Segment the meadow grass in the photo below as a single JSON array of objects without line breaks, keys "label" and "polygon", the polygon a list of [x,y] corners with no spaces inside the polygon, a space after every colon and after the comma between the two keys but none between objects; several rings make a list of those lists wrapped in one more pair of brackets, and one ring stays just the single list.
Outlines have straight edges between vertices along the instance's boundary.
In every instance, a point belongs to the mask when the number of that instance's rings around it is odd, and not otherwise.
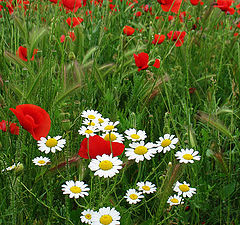
[{"label": "meadow grass", "polygon": [[[30,1],[26,12],[21,8],[16,7],[10,16],[7,9],[1,11],[0,26],[0,120],[15,122],[20,126],[17,119],[9,109],[22,104],[31,104],[38,105],[49,113],[51,120],[50,137],[61,135],[67,142],[62,151],[46,155],[38,150],[37,143],[27,131],[20,127],[20,135],[14,135],[9,132],[0,132],[0,170],[20,161],[21,166],[11,171],[3,171],[0,175],[0,224],[82,224],[80,217],[83,209],[92,209],[96,211],[102,207],[114,207],[121,215],[121,224],[155,225],[159,224],[240,224],[239,216],[240,212],[239,197],[240,191],[239,148],[239,130],[240,120],[239,115],[240,55],[239,36],[232,35],[239,30],[236,26],[239,14],[227,15],[219,9],[212,6],[212,2],[206,0],[203,5],[192,6],[189,2],[184,2],[179,10],[188,12],[184,22],[180,22],[178,16],[172,21],[168,22],[168,16],[176,14],[163,11],[157,1],[151,1],[153,15],[142,10],[141,6],[144,2],[136,3],[132,10],[125,0],[112,3],[117,5],[117,11],[110,12],[108,1],[104,1],[101,7],[89,3],[75,13],[69,13],[48,1]],[[124,153],[118,157],[126,164],[114,178],[97,178],[88,167],[90,160],[76,157],[84,136],[77,134],[83,120],[81,113],[88,109],[96,110],[112,121],[119,121],[118,132],[123,134],[129,128],[146,131],[149,142],[155,142],[166,133],[175,134],[179,140],[176,149],[166,153],[158,153],[151,159],[137,163],[132,160],[128,160]],[[145,195],[144,199],[135,205],[130,205],[124,197],[128,189],[136,187],[136,182],[150,180],[156,185],[157,191],[150,195]],[[174,194],[172,187],[177,180],[181,182],[185,181],[198,190],[193,197],[184,199],[185,204],[170,207],[167,203],[168,197]],[[77,199],[70,199],[68,195],[63,195],[61,187],[67,180],[77,180],[86,182],[90,188],[89,196]],[[153,45],[154,34],[166,34],[178,30],[187,32],[182,47],[176,47],[174,42],[166,39],[161,45]],[[173,154],[181,149],[192,148],[198,151],[202,159],[191,164],[180,164]],[[133,55],[141,52],[148,52],[150,61],[148,70],[137,71]],[[41,155],[51,158],[51,164],[40,168],[32,163],[32,159]],[[79,16],[85,20],[81,24],[71,29],[65,21],[69,17]],[[27,63],[15,55],[20,44],[28,48],[28,60]],[[133,36],[127,36],[123,32],[124,25],[129,25],[143,32],[135,30]],[[156,58],[160,59],[160,69],[151,66]],[[76,40],[72,41],[67,32],[75,30]],[[39,49],[33,61],[30,60],[34,48]],[[142,11],[142,16],[138,18],[132,14],[137,11]],[[92,10],[92,16],[84,14],[86,10]],[[61,44],[60,37],[66,35],[65,41]],[[126,140],[124,144],[128,149],[130,141]],[[192,29],[193,23],[197,25],[196,29]],[[164,20],[155,18],[160,15]],[[5,2],[1,2],[5,9]],[[197,17],[201,18],[197,24]]]}]

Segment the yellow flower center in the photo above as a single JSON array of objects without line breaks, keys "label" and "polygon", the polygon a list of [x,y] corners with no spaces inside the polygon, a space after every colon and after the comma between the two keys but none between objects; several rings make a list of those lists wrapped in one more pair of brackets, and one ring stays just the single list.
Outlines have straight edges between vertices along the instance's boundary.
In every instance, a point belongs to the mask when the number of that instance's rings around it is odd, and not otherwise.
[{"label": "yellow flower center", "polygon": [[105,225],[109,225],[112,221],[113,220],[111,216],[109,215],[103,215],[102,217],[101,215],[100,222],[101,224]]},{"label": "yellow flower center", "polygon": [[187,185],[183,184],[179,186],[179,189],[183,192],[188,192],[190,189]]},{"label": "yellow flower center", "polygon": [[80,193],[82,191],[81,188],[80,188],[76,186],[72,186],[70,189],[71,192],[74,193]]},{"label": "yellow flower center", "polygon": [[88,118],[91,119],[91,120],[97,118],[93,115],[88,115]]},{"label": "yellow flower center", "polygon": [[150,187],[148,186],[142,186],[142,189],[146,191],[149,191],[150,189]]},{"label": "yellow flower center", "polygon": [[49,147],[55,147],[58,143],[58,141],[56,139],[52,138],[48,139],[46,142],[46,146]]},{"label": "yellow flower center", "polygon": [[192,160],[193,158],[194,157],[190,154],[187,154],[183,155],[183,158],[187,160]]},{"label": "yellow flower center", "polygon": [[92,218],[91,214],[86,214],[85,217],[86,219],[90,220]]},{"label": "yellow flower center", "polygon": [[171,144],[171,140],[167,139],[166,139],[162,141],[161,145],[162,147],[166,147],[170,145]]},{"label": "yellow flower center", "polygon": [[134,139],[139,139],[140,137],[140,136],[136,134],[132,134],[130,137]]},{"label": "yellow flower center", "polygon": [[95,126],[95,123],[93,122],[89,122],[88,125],[91,126]]},{"label": "yellow flower center", "polygon": [[99,167],[103,170],[110,170],[113,166],[112,162],[108,160],[104,160],[99,163]]},{"label": "yellow flower center", "polygon": [[148,151],[148,149],[144,146],[139,146],[135,148],[134,153],[139,155],[143,155],[147,153]]},{"label": "yellow flower center", "polygon": [[105,121],[103,119],[99,118],[98,121],[99,123],[103,123]]},{"label": "yellow flower center", "polygon": [[85,133],[90,134],[94,132],[91,130],[86,130]]},{"label": "yellow flower center", "polygon": [[39,160],[38,163],[40,164],[44,164],[46,162],[43,160]]},{"label": "yellow flower center", "polygon": [[131,194],[129,197],[133,200],[134,200],[138,199],[138,195],[134,194]]},{"label": "yellow flower center", "polygon": [[170,200],[172,203],[178,203],[179,202],[178,199],[174,198]]},{"label": "yellow flower center", "polygon": [[107,130],[111,130],[114,129],[114,126],[112,125],[108,125],[103,129]]},{"label": "yellow flower center", "polygon": [[109,141],[110,141],[110,137],[111,139],[111,141],[115,141],[117,139],[116,134],[115,136],[112,132],[110,135],[108,134],[105,135],[104,140]]}]

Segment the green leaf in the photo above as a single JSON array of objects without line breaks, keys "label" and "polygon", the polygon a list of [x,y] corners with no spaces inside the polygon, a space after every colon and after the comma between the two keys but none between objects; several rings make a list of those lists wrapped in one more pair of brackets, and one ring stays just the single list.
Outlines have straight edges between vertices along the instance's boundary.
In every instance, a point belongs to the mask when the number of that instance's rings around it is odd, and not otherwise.
[{"label": "green leaf", "polygon": [[222,199],[226,199],[226,198],[230,197],[230,196],[235,190],[236,183],[234,182],[229,184],[228,184],[223,187],[221,191],[221,195]]},{"label": "green leaf", "polygon": [[82,64],[85,64],[89,58],[90,58],[93,53],[94,55],[94,52],[99,48],[95,46],[96,47],[91,48],[86,54],[83,59]]}]

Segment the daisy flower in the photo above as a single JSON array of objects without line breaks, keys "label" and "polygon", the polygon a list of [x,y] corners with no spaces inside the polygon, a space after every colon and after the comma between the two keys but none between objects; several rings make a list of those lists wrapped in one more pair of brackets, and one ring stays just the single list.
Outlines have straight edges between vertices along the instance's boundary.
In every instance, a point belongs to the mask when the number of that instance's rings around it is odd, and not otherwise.
[{"label": "daisy flower", "polygon": [[43,166],[50,162],[50,159],[49,158],[40,156],[41,157],[37,157],[32,160],[34,164],[39,166]]},{"label": "daisy flower", "polygon": [[6,171],[10,171],[18,167],[21,163],[19,161],[17,164],[15,163],[12,165],[2,170],[2,172]]},{"label": "daisy flower", "polygon": [[184,204],[183,200],[182,202],[182,197],[181,197],[178,195],[173,195],[175,196],[170,196],[168,199],[167,203],[171,204],[170,205],[170,206],[175,205]]},{"label": "daisy flower", "polygon": [[86,209],[88,210],[85,210],[81,212],[82,216],[80,216],[81,222],[85,223],[92,224],[92,222],[93,214],[97,212],[92,211],[94,210]]},{"label": "daisy flower", "polygon": [[66,140],[65,139],[61,139],[62,136],[58,136],[51,138],[49,135],[48,138],[41,137],[39,141],[38,142],[38,148],[41,152],[45,152],[47,154],[51,151],[53,153],[57,152],[56,151],[56,150],[61,151],[65,144],[66,144]]},{"label": "daisy flower", "polygon": [[139,187],[139,191],[143,191],[141,192],[146,193],[148,194],[152,193],[156,191],[156,187],[155,184],[150,183],[152,182],[147,181],[145,182],[138,182],[137,185]]},{"label": "daisy flower", "polygon": [[188,185],[184,180],[184,183],[181,183],[177,181],[173,190],[176,192],[178,192],[178,195],[182,195],[183,193],[183,197],[187,197],[186,196],[190,198],[191,197],[196,193],[196,188],[191,188],[189,183]]},{"label": "daisy flower", "polygon": [[103,178],[112,177],[117,173],[119,173],[119,170],[123,167],[121,166],[122,162],[122,161],[117,158],[119,157],[112,157],[112,154],[110,155],[103,154],[102,156],[96,156],[96,159],[92,159],[89,165],[87,166],[93,171],[97,171],[93,174],[96,176],[97,175],[100,177],[105,177]]},{"label": "daisy flower", "polygon": [[109,118],[105,118],[102,117],[98,118],[98,123],[101,124],[109,122],[111,120]]},{"label": "daisy flower", "polygon": [[153,158],[155,153],[156,154],[155,144],[154,144],[150,142],[146,144],[144,144],[144,141],[139,142],[141,143],[133,143],[128,145],[132,148],[126,148],[125,154],[128,158],[129,160],[133,159],[138,163],[139,161],[143,161],[146,157],[147,160],[150,160],[152,156]]},{"label": "daisy flower", "polygon": [[142,192],[138,192],[134,189],[130,189],[125,193],[127,194],[123,197],[127,199],[125,200],[130,203],[128,204],[136,204],[136,203],[141,201],[141,198],[145,198],[144,197],[142,194]]},{"label": "daisy flower", "polygon": [[157,149],[159,153],[162,151],[164,152],[162,153],[167,153],[165,152],[172,150],[170,149],[175,149],[175,145],[178,141],[178,138],[174,138],[175,136],[176,135],[165,134],[164,137],[159,137],[159,140],[161,141],[157,141],[158,148]]},{"label": "daisy flower", "polygon": [[87,127],[83,126],[79,128],[81,129],[79,130],[78,131],[80,135],[84,135],[88,138],[91,136],[97,135],[95,133],[99,131],[100,130],[96,127],[90,126]]},{"label": "daisy flower", "polygon": [[91,120],[87,119],[86,118],[83,122],[83,124],[89,126],[94,127],[99,126],[99,122],[98,119]]},{"label": "daisy flower", "polygon": [[102,123],[100,127],[100,131],[101,130],[104,132],[108,132],[106,133],[110,132],[117,131],[117,127],[116,129],[115,125],[116,127],[119,123],[119,121],[114,122],[108,121],[103,123]]},{"label": "daisy flower", "polygon": [[69,197],[71,198],[75,197],[74,198],[84,197],[85,195],[88,196],[88,191],[91,190],[87,187],[88,185],[81,181],[77,181],[75,182],[72,180],[68,181],[66,181],[66,184],[63,184],[62,187],[63,194],[69,194]]},{"label": "daisy flower", "polygon": [[177,151],[175,155],[181,164],[182,163],[194,163],[194,160],[200,160],[201,157],[197,155],[200,152],[196,151],[192,150],[194,149],[181,149],[181,151]]},{"label": "daisy flower", "polygon": [[111,138],[111,142],[114,142],[123,143],[124,139],[123,135],[116,132],[109,132],[111,133],[106,133],[101,136],[104,140],[109,141],[110,141],[110,137]]},{"label": "daisy flower", "polygon": [[129,140],[134,141],[139,141],[144,140],[148,137],[147,136],[145,132],[146,131],[138,130],[140,131],[135,130],[137,129],[131,128],[125,131],[126,136],[127,134],[126,138]]},{"label": "daisy flower", "polygon": [[90,110],[86,110],[88,111],[83,111],[81,115],[81,117],[88,118],[86,119],[92,120],[100,118],[102,116],[98,111]]},{"label": "daisy flower", "polygon": [[94,214],[93,215],[92,221],[92,225],[120,225],[120,213],[113,208],[112,209],[109,207],[102,207],[104,208],[100,208],[98,212]]}]

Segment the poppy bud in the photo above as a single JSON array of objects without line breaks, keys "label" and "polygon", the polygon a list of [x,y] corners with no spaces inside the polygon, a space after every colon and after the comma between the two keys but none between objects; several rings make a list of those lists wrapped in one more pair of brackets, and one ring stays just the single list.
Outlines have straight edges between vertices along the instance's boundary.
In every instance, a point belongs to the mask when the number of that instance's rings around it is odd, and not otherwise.
[{"label": "poppy bud", "polygon": [[68,57],[70,61],[71,59],[71,61],[75,60],[76,57],[75,56],[74,52],[70,52]]}]

